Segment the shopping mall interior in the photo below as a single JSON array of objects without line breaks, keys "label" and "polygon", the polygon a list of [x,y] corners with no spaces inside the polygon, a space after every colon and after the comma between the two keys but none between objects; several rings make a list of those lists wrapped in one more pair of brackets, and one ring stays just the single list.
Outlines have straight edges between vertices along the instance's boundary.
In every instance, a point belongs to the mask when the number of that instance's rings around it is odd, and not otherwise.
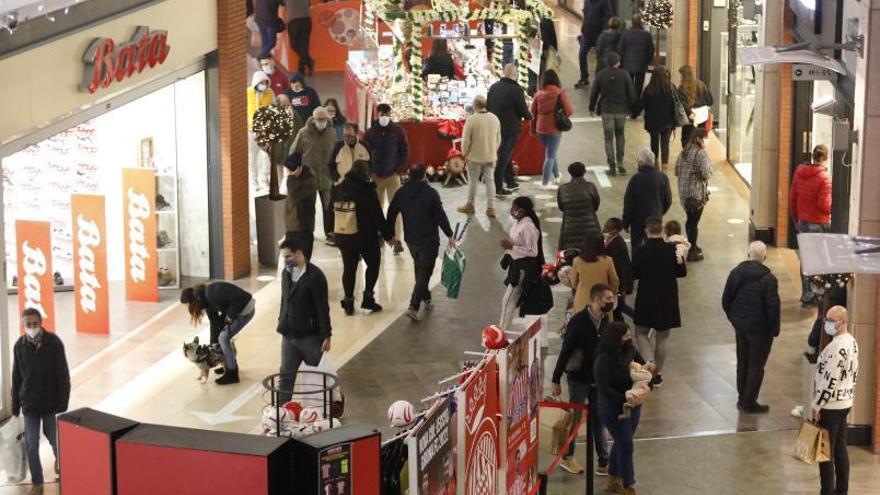
[{"label": "shopping mall interior", "polygon": [[[880,242],[880,165],[880,3],[861,0],[286,0],[0,0],[0,213],[5,260],[0,269],[0,444],[0,494],[320,494],[519,495],[593,493],[728,494],[880,493],[880,309],[874,247]],[[644,335],[667,334],[663,371],[631,415],[613,413],[616,427],[588,429],[603,420],[601,383],[575,401],[568,345],[567,326],[584,289],[560,281],[561,248],[577,213],[560,207],[572,163],[580,162],[597,196],[590,213],[602,224],[613,217],[632,218],[632,204],[652,201],[633,184],[647,174],[668,187],[670,204],[661,213],[696,245],[682,175],[684,128],[670,123],[669,167],[637,162],[653,145],[641,99],[632,98],[632,115],[620,114],[623,159],[610,174],[606,150],[614,160],[612,120],[598,109],[631,81],[602,82],[600,46],[620,52],[636,18],[650,35],[646,85],[663,65],[679,87],[682,67],[688,65],[710,98],[702,124],[690,109],[688,127],[707,130],[700,149],[710,169],[699,219],[699,249],[682,258],[674,296],[662,290],[640,300],[638,291],[660,268],[642,264],[629,306],[678,306],[680,325]],[[316,138],[291,135],[282,117],[319,136],[320,104],[342,117],[331,124],[353,123],[368,148],[367,128],[382,133],[383,102],[408,142],[407,156],[378,185],[421,165],[454,231],[454,247],[443,232],[429,285],[431,304],[412,309],[411,294],[420,271],[405,208],[402,251],[383,241],[374,298],[382,311],[361,311],[368,254],[356,270],[355,312],[344,309],[343,200],[314,207],[314,250],[308,262],[325,275],[332,345],[314,361],[305,356],[292,401],[282,399],[282,351],[311,338],[279,335],[300,280],[279,249],[298,207],[289,189],[307,164],[321,178],[337,170],[338,158],[308,164]],[[559,180],[542,180],[547,140],[524,120],[512,154],[517,190],[488,197],[491,181],[467,162],[470,118],[510,62],[516,76],[506,78],[533,113],[544,92],[530,88],[530,77],[553,68],[571,105],[570,130],[557,133]],[[748,260],[773,274],[779,327],[763,369],[759,412],[742,406],[743,340],[725,307],[734,273]],[[538,284],[552,294],[552,310],[517,315],[500,336],[510,272],[501,263],[521,223],[521,195],[531,199],[544,266]],[[252,315],[231,343],[238,366],[235,383],[215,384],[225,364],[218,345],[191,350],[187,343],[217,341],[208,317],[193,323],[185,289],[224,282],[242,289]],[[836,430],[813,420],[825,350],[846,336],[858,347],[847,363],[858,369],[847,403]],[[796,173],[824,145],[827,210],[812,244],[795,209]],[[45,373],[52,334],[61,340],[69,379],[69,400],[38,409],[34,395],[65,396],[67,373]],[[455,76],[427,73],[438,40],[451,55]],[[561,103],[549,103],[541,117],[559,130]],[[849,317],[825,315],[833,291]],[[43,327],[34,339],[24,310],[36,310]],[[261,90],[258,83],[270,57],[278,68]],[[642,355],[635,319],[621,316]],[[585,42],[602,32],[586,55],[587,85],[581,68]],[[298,71],[314,96],[292,90]],[[821,330],[837,320],[845,329],[832,339]],[[594,450],[594,434],[605,440],[610,458]],[[636,263],[633,231],[620,232]],[[604,30],[612,17],[623,21],[620,34]],[[228,336],[237,318],[226,313],[221,327]],[[555,396],[554,371],[569,372]],[[766,244],[766,256],[756,259],[753,240]],[[331,176],[333,195],[344,187]],[[805,302],[805,282],[816,290]]]}]

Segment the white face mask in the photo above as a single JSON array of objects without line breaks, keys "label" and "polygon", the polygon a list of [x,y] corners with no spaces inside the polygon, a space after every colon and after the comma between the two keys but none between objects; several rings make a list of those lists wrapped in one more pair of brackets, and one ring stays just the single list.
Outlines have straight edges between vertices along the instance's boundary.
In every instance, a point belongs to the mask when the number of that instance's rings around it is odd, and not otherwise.
[{"label": "white face mask", "polygon": [[41,330],[38,326],[37,328],[26,327],[25,330],[26,335],[30,338],[33,339],[38,335]]},{"label": "white face mask", "polygon": [[274,70],[274,68],[268,65],[262,65],[261,67],[262,71],[266,73],[267,74],[271,74]]},{"label": "white face mask", "polygon": [[268,84],[266,83],[261,83],[257,85],[257,90],[261,92],[266,91],[268,87]]},{"label": "white face mask", "polygon": [[302,92],[303,88],[301,87],[291,87],[291,88],[294,93],[298,93]]},{"label": "white face mask", "polygon": [[381,116],[377,119],[381,127],[386,127],[390,124],[391,120],[389,116]]},{"label": "white face mask", "polygon": [[322,131],[327,127],[327,123],[324,121],[315,121],[315,125],[317,129]]},{"label": "white face mask", "polygon": [[824,331],[829,335],[833,337],[834,336],[838,333],[838,331],[836,327],[836,323],[833,321],[825,321],[824,326]]},{"label": "white face mask", "polygon": [[331,119],[335,118],[336,114],[336,112],[334,111],[327,111],[328,115]]}]

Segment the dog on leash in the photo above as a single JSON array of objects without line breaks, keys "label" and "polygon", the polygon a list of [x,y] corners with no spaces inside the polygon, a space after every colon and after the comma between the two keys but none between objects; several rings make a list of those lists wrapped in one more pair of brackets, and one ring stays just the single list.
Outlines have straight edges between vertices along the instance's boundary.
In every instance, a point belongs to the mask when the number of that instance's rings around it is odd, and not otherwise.
[{"label": "dog on leash", "polygon": [[197,366],[200,372],[197,378],[201,383],[206,383],[211,369],[216,367],[224,363],[223,354],[219,344],[199,345],[199,338],[196,336],[192,342],[183,344],[183,352],[185,357]]}]

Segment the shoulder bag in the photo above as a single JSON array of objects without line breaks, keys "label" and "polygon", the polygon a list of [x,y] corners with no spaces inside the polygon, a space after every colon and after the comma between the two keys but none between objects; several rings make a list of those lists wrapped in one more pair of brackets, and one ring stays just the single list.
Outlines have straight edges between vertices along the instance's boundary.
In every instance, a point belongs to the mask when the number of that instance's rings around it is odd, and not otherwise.
[{"label": "shoulder bag", "polygon": [[691,121],[688,115],[687,109],[686,109],[678,95],[678,90],[672,87],[672,92],[674,107],[674,117],[676,126],[682,127],[692,125]]},{"label": "shoulder bag", "polygon": [[570,119],[566,114],[564,106],[562,103],[562,92],[560,92],[556,99],[555,112],[555,119],[557,128],[562,132],[566,132],[572,129],[572,123]]}]

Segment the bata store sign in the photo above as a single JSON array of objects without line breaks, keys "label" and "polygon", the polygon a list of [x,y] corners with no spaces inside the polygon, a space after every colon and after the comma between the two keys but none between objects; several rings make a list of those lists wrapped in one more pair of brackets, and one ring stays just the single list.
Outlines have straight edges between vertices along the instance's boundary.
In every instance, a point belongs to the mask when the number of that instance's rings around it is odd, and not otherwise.
[{"label": "bata store sign", "polygon": [[109,297],[107,275],[107,260],[105,206],[104,196],[75,194],[71,196],[74,263],[74,280],[76,327],[78,331],[92,333],[109,333]]},{"label": "bata store sign", "polygon": [[[53,282],[51,237],[51,227],[49,222],[37,221],[17,220],[15,224],[17,251],[17,262],[19,314],[25,309],[30,308],[38,310],[42,316],[44,330],[55,331],[54,287]],[[20,332],[24,331],[22,325]]]},{"label": "bata store sign", "polygon": [[155,197],[156,193],[155,172],[150,169],[128,168],[123,170],[123,207],[125,254],[126,299],[130,301],[158,302],[157,221],[155,213]]},{"label": "bata store sign", "polygon": [[90,44],[83,57],[85,68],[79,88],[82,92],[94,93],[99,89],[108,87],[114,82],[120,82],[138,73],[162,64],[167,58],[171,48],[169,44],[167,31],[158,30],[152,31],[146,26],[139,26],[130,41],[118,44],[111,38],[95,38]]}]

